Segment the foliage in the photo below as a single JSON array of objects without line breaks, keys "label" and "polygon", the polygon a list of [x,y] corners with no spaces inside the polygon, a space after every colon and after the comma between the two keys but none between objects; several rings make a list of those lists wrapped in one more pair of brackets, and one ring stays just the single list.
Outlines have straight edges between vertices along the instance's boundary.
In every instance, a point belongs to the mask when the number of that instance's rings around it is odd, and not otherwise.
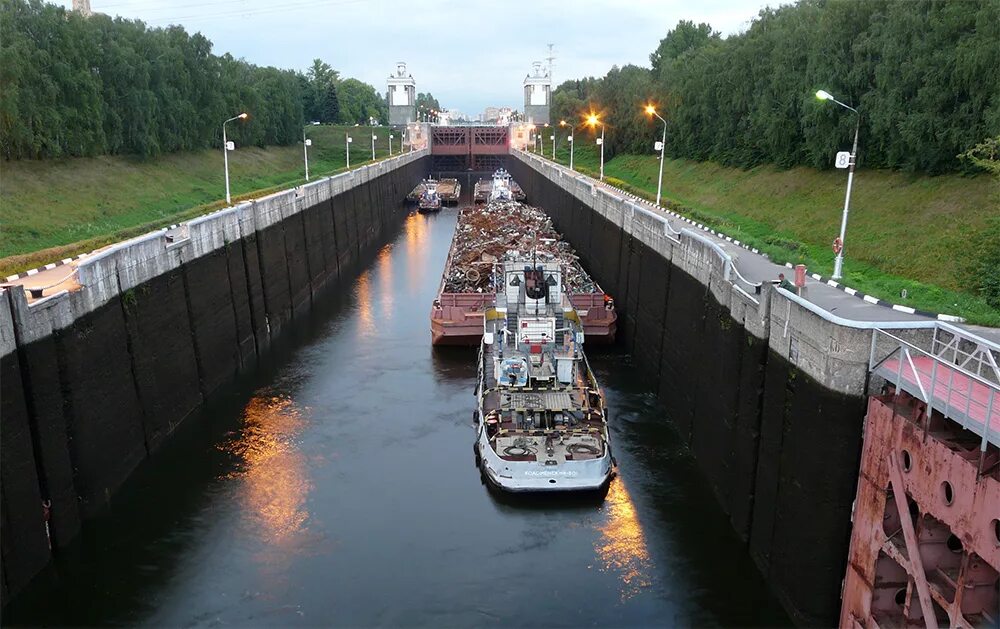
[{"label": "foliage", "polygon": [[0,0],[0,150],[6,160],[133,153],[142,157],[220,145],[222,121],[246,110],[250,118],[227,127],[228,135],[239,145],[288,144],[297,141],[302,121],[301,85],[293,72],[258,66],[231,57],[211,55],[211,43],[201,34],[189,35],[182,27],[150,28],[140,21],[95,14],[88,18],[39,0]]},{"label": "foliage", "polygon": [[422,107],[425,109],[440,111],[441,107],[437,99],[430,93],[421,93],[416,94],[415,104],[418,109]]},{"label": "foliage", "polygon": [[318,121],[329,124],[340,121],[340,106],[336,83],[330,83],[324,95],[321,114]]},{"label": "foliage", "polygon": [[382,122],[388,122],[388,109],[385,99],[370,85],[352,78],[342,81],[338,86],[338,93],[340,108],[340,122],[346,124],[369,124],[370,118]]},{"label": "foliage", "polygon": [[616,66],[603,78],[564,82],[553,93],[553,117],[569,120],[590,109],[603,112],[607,127],[606,152],[650,153],[660,122],[639,115],[646,98],[653,98],[667,123],[667,152],[670,156],[712,161],[746,168],[764,164],[831,168],[834,154],[849,147],[858,118],[851,112],[813,97],[817,89],[824,88],[861,112],[859,162],[862,167],[934,173],[957,171],[962,167],[955,155],[982,138],[1000,134],[1000,22],[1000,1],[980,0],[958,2],[879,0],[852,2],[842,0],[799,0],[796,4],[763,9],[745,32],[723,39],[706,24],[679,21],[650,56],[652,69]]}]

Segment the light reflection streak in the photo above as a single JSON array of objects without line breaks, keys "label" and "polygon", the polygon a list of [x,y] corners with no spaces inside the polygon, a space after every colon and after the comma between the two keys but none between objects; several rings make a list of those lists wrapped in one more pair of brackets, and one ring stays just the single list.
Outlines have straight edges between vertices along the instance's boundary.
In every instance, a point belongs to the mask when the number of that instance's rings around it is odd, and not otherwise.
[{"label": "light reflection streak", "polygon": [[380,288],[379,295],[381,302],[381,311],[383,324],[387,322],[393,317],[393,299],[394,287],[392,281],[392,245],[388,244],[381,249],[377,257],[377,265],[379,273],[378,282]]},{"label": "light reflection streak", "polygon": [[595,551],[605,570],[612,570],[618,573],[621,583],[621,601],[627,600],[652,584],[651,572],[653,567],[642,528],[638,520],[633,502],[621,478],[611,483],[604,505],[607,512],[607,520],[597,528],[602,534],[595,544]]},{"label": "light reflection streak", "polygon": [[404,224],[404,230],[406,242],[406,255],[410,294],[414,294],[420,285],[421,280],[425,275],[428,251],[426,244],[428,233],[428,227],[427,218],[417,213],[412,213],[407,218]]},{"label": "light reflection streak", "polygon": [[224,446],[225,451],[241,458],[243,466],[228,476],[244,481],[247,508],[243,510],[244,515],[257,530],[262,542],[268,545],[292,545],[306,529],[309,513],[306,507],[306,499],[312,487],[305,458],[294,442],[304,423],[301,412],[287,397],[254,396],[244,409],[244,426],[238,438]]},{"label": "light reflection streak", "polygon": [[358,303],[359,315],[359,333],[362,338],[369,337],[373,337],[375,333],[375,324],[372,310],[370,278],[370,271],[367,269],[358,276],[356,291],[356,295]]}]

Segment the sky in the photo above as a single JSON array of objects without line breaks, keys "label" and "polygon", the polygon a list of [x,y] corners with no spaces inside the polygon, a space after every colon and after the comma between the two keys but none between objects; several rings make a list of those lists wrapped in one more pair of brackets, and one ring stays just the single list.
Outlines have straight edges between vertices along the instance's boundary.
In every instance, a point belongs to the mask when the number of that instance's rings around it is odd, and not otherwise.
[{"label": "sky", "polygon": [[[614,65],[649,65],[649,55],[679,20],[706,22],[725,36],[745,31],[762,8],[787,2],[756,0],[635,0],[620,2],[608,0],[535,0],[531,1],[427,0],[403,2],[392,0],[91,0],[92,11],[142,20],[151,26],[182,25],[190,32],[200,32],[213,42],[215,54],[229,53],[255,64],[304,71],[314,58],[322,58],[345,77],[353,77],[374,85],[381,94],[386,91],[386,80],[398,61],[405,61],[419,92],[431,92],[445,109],[456,109],[472,117],[488,106],[523,107],[522,84],[534,61],[546,61],[549,43],[554,44],[553,82],[589,76],[602,76]],[[60,0],[56,3],[70,8],[73,0]]]}]

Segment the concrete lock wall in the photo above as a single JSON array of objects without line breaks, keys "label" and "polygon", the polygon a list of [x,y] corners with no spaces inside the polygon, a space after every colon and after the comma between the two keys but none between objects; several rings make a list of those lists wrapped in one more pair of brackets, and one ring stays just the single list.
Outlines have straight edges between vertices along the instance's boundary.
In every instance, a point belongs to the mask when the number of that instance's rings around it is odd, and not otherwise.
[{"label": "concrete lock wall", "polygon": [[614,297],[619,311],[620,339],[667,410],[667,416],[688,443],[723,509],[769,584],[798,624],[831,625],[837,623],[841,584],[845,570],[861,443],[870,331],[838,326],[793,302],[766,283],[758,290],[736,278],[724,257],[737,258],[738,249],[724,249],[695,231],[676,232],[649,210],[582,177],[525,154],[514,152],[508,169],[525,190],[530,202],[548,212],[602,287]]},{"label": "concrete lock wall", "polygon": [[115,245],[80,261],[76,275],[80,287],[28,303],[22,286],[0,291],[0,432],[1,489],[0,594],[7,601],[79,534],[83,520],[99,512],[141,461],[154,452],[204,399],[242,370],[250,368],[292,319],[308,310],[317,292],[352,278],[359,260],[403,220],[403,198],[427,171],[426,149],[401,156],[193,219],[168,235],[165,229]]}]

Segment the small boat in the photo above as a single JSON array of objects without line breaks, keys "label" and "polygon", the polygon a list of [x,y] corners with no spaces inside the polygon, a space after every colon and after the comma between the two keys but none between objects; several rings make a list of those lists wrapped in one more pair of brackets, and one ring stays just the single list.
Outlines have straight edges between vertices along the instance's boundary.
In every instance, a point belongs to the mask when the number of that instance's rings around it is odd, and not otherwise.
[{"label": "small boat", "polygon": [[424,189],[419,196],[418,205],[418,210],[422,212],[439,211],[442,206],[442,200],[437,190],[438,182],[432,179],[428,179],[423,182]]},{"label": "small boat", "polygon": [[509,492],[604,492],[617,471],[610,445],[604,396],[583,352],[585,337],[582,321],[562,289],[562,268],[557,261],[540,262],[515,256],[494,266],[495,302],[485,315],[478,369],[475,455],[482,477],[494,488]]}]

